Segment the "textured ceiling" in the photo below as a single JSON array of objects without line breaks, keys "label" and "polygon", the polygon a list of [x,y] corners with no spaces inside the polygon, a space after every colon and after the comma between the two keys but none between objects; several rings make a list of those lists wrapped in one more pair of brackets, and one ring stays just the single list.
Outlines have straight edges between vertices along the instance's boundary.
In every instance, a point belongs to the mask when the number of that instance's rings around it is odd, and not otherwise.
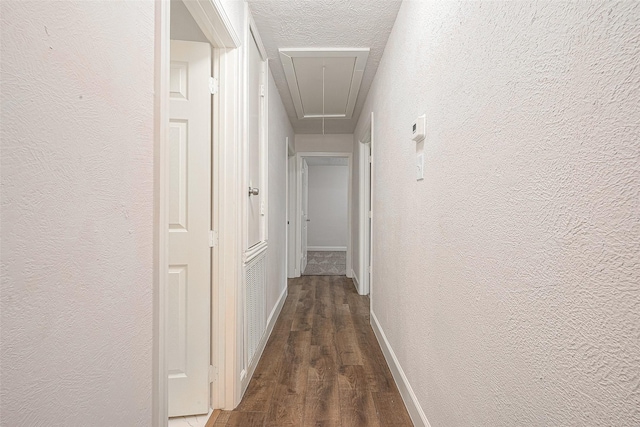
[{"label": "textured ceiling", "polygon": [[306,47],[340,48],[371,48],[352,119],[325,119],[325,133],[353,133],[355,127],[401,3],[399,0],[248,0],[252,14],[270,60],[270,68],[295,132],[313,134],[322,132],[322,119],[298,119],[295,110],[278,53],[278,48]]}]

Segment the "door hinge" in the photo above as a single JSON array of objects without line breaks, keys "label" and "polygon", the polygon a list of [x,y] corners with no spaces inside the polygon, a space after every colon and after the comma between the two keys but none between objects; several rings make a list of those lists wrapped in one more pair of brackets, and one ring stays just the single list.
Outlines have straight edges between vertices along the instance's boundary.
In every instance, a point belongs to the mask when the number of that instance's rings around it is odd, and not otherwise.
[{"label": "door hinge", "polygon": [[368,269],[369,274],[373,273],[372,272],[372,266],[369,266]]},{"label": "door hinge", "polygon": [[219,83],[217,78],[211,77],[209,79],[209,88],[212,95],[214,95],[218,93],[219,91]]},{"label": "door hinge", "polygon": [[370,154],[369,159],[369,163],[372,163],[372,157]]},{"label": "door hinge", "polygon": [[218,240],[218,235],[217,231],[211,230],[209,232],[209,247],[212,248],[216,246],[217,246]]},{"label": "door hinge", "polygon": [[372,211],[369,211],[368,214],[368,216],[371,220],[372,216]]},{"label": "door hinge", "polygon": [[208,373],[209,379],[209,383],[212,383],[217,381],[218,372],[217,371],[217,367],[212,366],[214,365],[209,365],[209,369]]},{"label": "door hinge", "polygon": [[265,97],[265,87],[264,85],[260,85],[260,95],[261,97]]}]

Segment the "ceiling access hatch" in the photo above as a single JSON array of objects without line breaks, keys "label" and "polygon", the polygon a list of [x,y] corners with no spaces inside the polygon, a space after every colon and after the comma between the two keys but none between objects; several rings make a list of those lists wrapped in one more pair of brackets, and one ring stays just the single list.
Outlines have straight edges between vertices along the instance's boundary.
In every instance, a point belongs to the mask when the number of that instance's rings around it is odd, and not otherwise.
[{"label": "ceiling access hatch", "polygon": [[310,118],[352,118],[356,102],[369,52],[369,48],[294,48],[286,49],[279,49],[280,56],[297,115],[299,119]]}]

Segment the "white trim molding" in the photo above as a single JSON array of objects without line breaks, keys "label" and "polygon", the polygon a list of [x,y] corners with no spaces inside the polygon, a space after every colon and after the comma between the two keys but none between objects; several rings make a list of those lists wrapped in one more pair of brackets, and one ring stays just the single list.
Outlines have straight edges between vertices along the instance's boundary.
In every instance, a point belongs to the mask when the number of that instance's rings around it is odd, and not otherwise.
[{"label": "white trim molding", "polygon": [[160,427],[166,427],[168,423],[168,384],[167,349],[168,279],[169,229],[164,225],[168,223],[169,201],[169,146],[168,142],[169,114],[170,44],[170,0],[160,0],[155,3],[155,42],[154,87],[155,91],[154,104],[154,240],[153,333],[153,356],[152,425]]},{"label": "white trim molding", "polygon": [[240,40],[231,23],[222,5],[219,0],[183,0],[183,2],[191,14],[205,36],[210,42],[213,45],[220,48],[236,48],[240,46]]},{"label": "white trim molding", "polygon": [[423,410],[420,405],[414,392],[386,336],[373,311],[371,311],[371,325],[398,388],[406,407],[415,427],[431,427]]},{"label": "white trim molding", "polygon": [[288,288],[287,283],[285,280],[284,289],[279,297],[277,302],[269,315],[267,319],[267,327],[265,335],[267,337],[265,341],[266,342],[272,332],[276,322],[281,312],[285,302],[288,295]]},{"label": "white trim molding", "polygon": [[262,241],[248,249],[244,252],[243,259],[244,264],[248,263],[267,249],[268,245],[268,241]]},{"label": "white trim molding", "polygon": [[369,217],[369,209],[373,215],[373,162],[369,160],[373,158],[373,111],[369,116],[366,121],[365,127],[358,139],[357,149],[359,150],[359,200],[357,201],[359,205],[359,216],[358,220],[359,234],[359,241],[357,242],[359,249],[359,272],[361,280],[358,289],[358,293],[362,295],[371,294],[371,287],[373,267],[372,268],[373,236],[372,232],[373,224],[373,216]]}]

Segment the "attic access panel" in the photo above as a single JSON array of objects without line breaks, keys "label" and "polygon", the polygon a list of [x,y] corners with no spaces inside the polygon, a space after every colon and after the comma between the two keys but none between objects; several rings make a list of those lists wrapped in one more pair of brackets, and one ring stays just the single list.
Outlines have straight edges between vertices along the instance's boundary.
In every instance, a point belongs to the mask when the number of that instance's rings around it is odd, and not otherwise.
[{"label": "attic access panel", "polygon": [[[310,118],[352,118],[365,67],[369,52],[369,48],[324,49],[312,48],[291,48],[287,49],[279,49],[280,56],[297,115],[299,119]],[[323,66],[324,68],[324,90],[323,87]]]}]

